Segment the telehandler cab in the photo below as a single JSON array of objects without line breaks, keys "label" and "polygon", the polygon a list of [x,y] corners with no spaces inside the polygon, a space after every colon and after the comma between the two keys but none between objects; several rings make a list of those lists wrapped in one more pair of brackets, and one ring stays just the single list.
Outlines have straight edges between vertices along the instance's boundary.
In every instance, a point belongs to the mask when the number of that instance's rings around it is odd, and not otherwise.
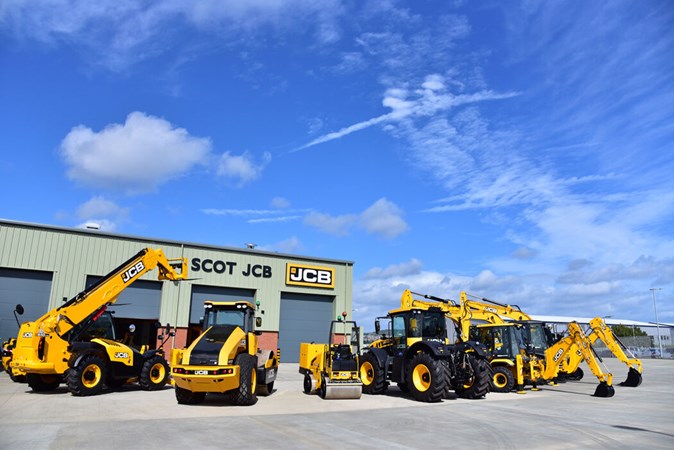
[{"label": "telehandler cab", "polygon": [[60,306],[50,311],[33,322],[27,322],[21,325],[10,364],[12,371],[25,373],[27,382],[33,391],[48,391],[56,389],[64,381],[72,395],[79,396],[100,394],[104,384],[112,388],[120,386],[132,378],[137,379],[143,391],[161,389],[167,382],[169,370],[161,348],[144,352],[116,340],[111,315],[106,309],[116,302],[121,292],[147,272],[158,269],[158,280],[180,281],[187,278],[187,258],[167,259],[161,249],[145,248],[95,283]]},{"label": "telehandler cab", "polygon": [[[481,343],[469,341],[453,345],[448,344],[445,312],[438,304],[414,300],[409,290],[405,291],[401,298],[401,305],[399,309],[390,311],[385,318],[389,323],[388,329],[382,337],[367,348],[360,359],[360,377],[363,384],[363,392],[367,394],[381,394],[385,392],[390,382],[395,382],[401,390],[410,392],[416,400],[426,402],[436,402],[447,397],[450,391],[454,390],[459,397],[472,399],[483,398],[490,390],[490,370],[487,360],[486,348]],[[375,328],[378,334],[382,333],[379,317],[375,322]]]},{"label": "telehandler cab", "polygon": [[203,325],[204,332],[186,349],[172,349],[171,362],[176,397],[178,404],[197,404],[203,402],[207,393],[225,393],[235,405],[254,405],[257,401],[257,395],[268,395],[272,393],[279,363],[279,352],[258,349],[258,333],[254,328],[261,326],[262,321],[261,317],[255,317],[256,307],[247,300],[229,302],[206,301]]},{"label": "telehandler cab", "polygon": [[[360,348],[359,329],[355,321],[346,321],[346,312],[338,320],[331,322],[328,344],[300,343],[300,351],[299,372],[304,375],[303,387],[306,394],[318,393],[322,399],[360,399],[362,392],[362,383],[359,378],[358,367]],[[346,342],[347,336],[347,327],[350,331],[350,342]],[[339,327],[343,332],[342,336],[337,336]]]}]

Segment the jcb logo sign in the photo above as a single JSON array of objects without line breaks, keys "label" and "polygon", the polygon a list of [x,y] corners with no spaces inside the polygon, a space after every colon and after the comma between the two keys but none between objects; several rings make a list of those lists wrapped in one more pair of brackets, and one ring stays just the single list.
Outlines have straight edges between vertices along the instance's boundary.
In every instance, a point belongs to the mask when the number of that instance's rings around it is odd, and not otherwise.
[{"label": "jcb logo sign", "polygon": [[143,271],[145,267],[142,261],[140,261],[122,274],[122,279],[124,283],[125,283],[129,282],[134,277]]},{"label": "jcb logo sign", "polygon": [[326,288],[334,288],[334,269],[330,268],[309,266],[287,263],[286,280],[286,285],[296,285]]}]

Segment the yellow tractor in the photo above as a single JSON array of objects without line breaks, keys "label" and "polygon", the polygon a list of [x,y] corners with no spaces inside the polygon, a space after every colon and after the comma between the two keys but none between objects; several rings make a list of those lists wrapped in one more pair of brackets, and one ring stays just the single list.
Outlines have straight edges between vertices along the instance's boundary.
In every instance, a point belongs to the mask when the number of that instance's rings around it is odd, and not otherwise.
[{"label": "yellow tractor", "polygon": [[106,309],[116,302],[120,293],[147,272],[158,269],[158,280],[182,281],[187,277],[187,258],[167,259],[161,249],[145,248],[95,283],[66,302],[32,322],[26,322],[21,325],[9,364],[13,373],[24,373],[27,382],[33,391],[48,391],[56,389],[64,381],[70,392],[78,397],[99,394],[105,385],[112,388],[125,384],[131,378],[138,379],[142,390],[154,390],[162,388],[168,380],[169,370],[161,348],[143,352],[115,339],[112,316]]},{"label": "yellow tractor", "polygon": [[[362,384],[359,378],[359,366],[360,342],[359,329],[355,321],[341,320],[346,318],[345,312],[338,320],[331,322],[328,344],[300,343],[300,351],[299,372],[304,375],[303,387],[306,394],[312,394],[317,393],[322,399],[360,399],[362,392]],[[350,342],[347,342],[347,333],[351,335]],[[342,328],[342,335],[336,335],[340,331],[336,328]]]},{"label": "yellow tractor", "polygon": [[177,402],[181,404],[198,404],[203,402],[207,393],[226,393],[234,404],[246,406],[257,403],[257,395],[268,395],[272,393],[279,365],[279,353],[269,350],[260,350],[258,344],[256,327],[261,326],[261,317],[255,317],[256,306],[245,300],[229,302],[205,301],[204,332],[186,349],[173,349],[171,357],[172,372]]}]

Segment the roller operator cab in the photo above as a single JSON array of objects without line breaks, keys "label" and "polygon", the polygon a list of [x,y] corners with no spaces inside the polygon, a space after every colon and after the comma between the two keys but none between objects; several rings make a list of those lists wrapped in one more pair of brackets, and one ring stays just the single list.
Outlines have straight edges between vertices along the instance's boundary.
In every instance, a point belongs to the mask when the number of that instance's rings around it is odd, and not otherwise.
[{"label": "roller operator cab", "polygon": [[176,398],[179,404],[197,404],[203,402],[207,393],[226,393],[233,403],[239,405],[251,405],[257,402],[257,395],[268,395],[272,392],[278,369],[279,359],[278,351],[258,349],[258,333],[255,328],[261,326],[261,317],[255,317],[256,307],[251,302],[243,301],[223,302],[208,301],[204,303],[205,311],[203,323],[203,333],[186,349],[173,349],[171,362]]}]

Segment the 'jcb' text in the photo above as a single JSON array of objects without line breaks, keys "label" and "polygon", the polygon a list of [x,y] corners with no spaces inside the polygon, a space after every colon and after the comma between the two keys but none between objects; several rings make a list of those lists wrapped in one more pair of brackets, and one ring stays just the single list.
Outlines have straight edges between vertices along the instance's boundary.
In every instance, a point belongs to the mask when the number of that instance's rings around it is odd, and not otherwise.
[{"label": "'jcb' text", "polygon": [[125,283],[129,282],[134,277],[140,273],[142,272],[145,267],[142,261],[140,261],[122,274],[122,281]]}]

